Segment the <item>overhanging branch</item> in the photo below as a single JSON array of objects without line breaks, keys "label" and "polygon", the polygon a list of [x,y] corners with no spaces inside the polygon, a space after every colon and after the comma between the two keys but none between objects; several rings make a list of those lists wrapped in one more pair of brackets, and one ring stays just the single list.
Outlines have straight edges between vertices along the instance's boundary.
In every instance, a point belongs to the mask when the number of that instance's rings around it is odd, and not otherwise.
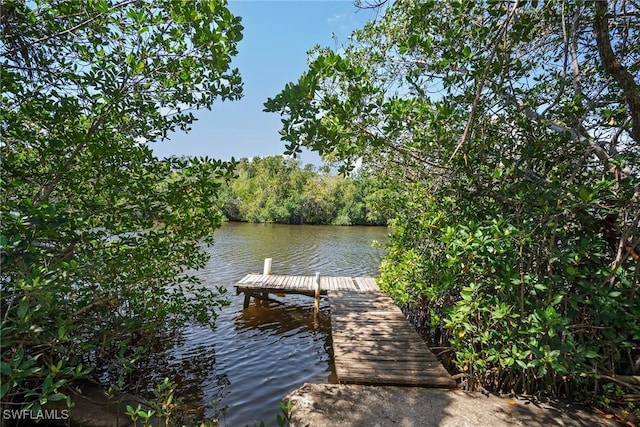
[{"label": "overhanging branch", "polygon": [[640,87],[636,84],[632,75],[622,65],[615,55],[611,46],[611,42],[609,31],[608,5],[607,0],[596,0],[594,3],[595,10],[594,19],[594,25],[595,37],[597,46],[603,66],[608,73],[612,76],[622,89],[624,94],[625,100],[630,111],[632,123],[631,136],[637,143],[640,143]]}]

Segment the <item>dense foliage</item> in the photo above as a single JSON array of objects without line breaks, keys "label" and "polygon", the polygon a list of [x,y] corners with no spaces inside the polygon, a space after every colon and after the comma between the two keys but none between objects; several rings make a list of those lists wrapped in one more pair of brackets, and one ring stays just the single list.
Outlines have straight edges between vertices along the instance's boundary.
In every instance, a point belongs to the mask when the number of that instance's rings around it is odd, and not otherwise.
[{"label": "dense foliage", "polygon": [[221,194],[222,210],[228,219],[234,221],[287,223],[288,224],[304,224],[365,225],[386,224],[386,217],[377,209],[386,193],[376,180],[363,174],[356,174],[353,178],[331,175],[326,170],[322,173],[309,164],[301,168],[299,162],[294,159],[281,156],[272,156],[263,158],[241,159],[236,168],[237,176]]},{"label": "dense foliage", "polygon": [[215,99],[238,99],[242,89],[237,70],[228,68],[242,34],[240,20],[229,12],[224,1],[82,1],[8,0],[0,5],[0,72],[2,83],[0,110],[2,173],[2,232],[0,237],[2,270],[0,280],[2,323],[0,396],[3,407],[35,409],[51,401],[71,399],[67,388],[76,378],[89,377],[115,386],[138,360],[156,340],[188,322],[214,323],[216,309],[225,301],[219,290],[201,288],[189,272],[204,265],[207,258],[202,246],[224,219],[215,208],[217,190],[232,174],[232,164],[204,159],[158,160],[146,144],[165,137],[170,130],[187,129],[194,119],[189,109],[209,107]]},{"label": "dense foliage", "polygon": [[470,389],[481,385],[499,391],[562,394],[583,398],[619,389],[610,396],[639,396],[640,390],[627,375],[640,373],[640,304],[637,275],[640,267],[640,149],[640,22],[637,3],[624,1],[422,1],[406,0],[388,5],[383,17],[353,34],[354,43],[339,51],[317,48],[311,53],[309,70],[265,104],[267,110],[284,115],[282,132],[291,153],[303,145],[335,159],[343,159],[347,168],[357,159],[389,176],[398,196],[388,199],[395,212],[394,231],[382,269],[382,286],[398,300],[423,314],[422,323],[448,355]]}]

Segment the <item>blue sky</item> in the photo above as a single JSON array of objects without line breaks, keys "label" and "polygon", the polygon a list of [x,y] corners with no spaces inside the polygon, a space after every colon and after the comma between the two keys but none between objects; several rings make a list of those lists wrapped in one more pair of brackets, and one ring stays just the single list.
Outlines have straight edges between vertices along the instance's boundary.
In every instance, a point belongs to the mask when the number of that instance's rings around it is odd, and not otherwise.
[{"label": "blue sky", "polygon": [[[279,139],[280,117],[276,114],[263,112],[263,103],[281,91],[287,82],[296,81],[307,68],[307,51],[317,44],[324,47],[336,47],[346,43],[352,31],[375,17],[375,11],[355,8],[352,0],[334,1],[251,1],[231,0],[228,5],[232,13],[241,16],[245,28],[233,66],[238,67],[244,81],[244,97],[238,102],[216,102],[211,109],[194,112],[198,119],[189,133],[173,133],[168,141],[152,143],[155,154],[160,157],[175,155],[202,156],[226,160],[235,158],[283,154],[285,144]],[[317,154],[305,151],[301,156],[302,162],[320,164]]]}]

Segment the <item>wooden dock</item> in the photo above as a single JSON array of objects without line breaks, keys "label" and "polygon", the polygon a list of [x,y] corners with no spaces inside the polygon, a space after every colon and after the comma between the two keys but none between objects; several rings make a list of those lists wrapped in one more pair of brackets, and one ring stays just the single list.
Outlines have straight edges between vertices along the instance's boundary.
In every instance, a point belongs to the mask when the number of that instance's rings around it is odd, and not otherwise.
[{"label": "wooden dock", "polygon": [[263,274],[249,274],[236,284],[237,293],[245,293],[244,307],[248,307],[251,297],[264,298],[270,293],[285,294],[289,293],[309,295],[316,298],[316,313],[320,295],[328,295],[330,310],[334,360],[338,382],[357,384],[435,387],[456,387],[455,382],[391,299],[380,291],[374,279],[369,277],[340,277],[294,276]]},{"label": "wooden dock", "polygon": [[378,291],[363,293],[357,293],[341,291],[328,291],[331,319],[334,360],[337,378],[340,383],[380,385],[439,387],[454,388],[456,383],[410,324],[400,309],[396,306],[391,298]]},{"label": "wooden dock", "polygon": [[[248,274],[236,284],[237,292],[246,292],[290,293],[303,294],[313,296],[315,292],[315,276],[263,275],[265,274]],[[367,292],[379,290],[374,278],[368,277],[328,277],[320,276],[320,290],[322,295],[327,295],[328,291],[340,290],[354,292]]]},{"label": "wooden dock", "polygon": [[367,292],[379,290],[374,278],[368,277],[322,277],[318,275],[314,276],[297,276],[262,274],[248,274],[236,284],[236,292],[245,294],[244,308],[247,308],[251,297],[265,298],[269,293],[280,294],[302,294],[318,298],[321,295],[327,295],[327,291],[348,291],[356,293],[361,292]]}]

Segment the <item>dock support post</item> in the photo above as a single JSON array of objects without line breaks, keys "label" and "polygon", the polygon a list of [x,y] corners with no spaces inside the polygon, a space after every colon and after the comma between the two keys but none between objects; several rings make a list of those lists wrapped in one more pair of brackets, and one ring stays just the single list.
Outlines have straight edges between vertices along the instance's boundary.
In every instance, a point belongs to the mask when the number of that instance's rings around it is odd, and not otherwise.
[{"label": "dock support post", "polygon": [[[271,275],[272,273],[272,258],[265,258],[264,263],[263,271],[263,275]],[[263,291],[262,296],[264,297],[264,301],[268,301],[268,293]]]},{"label": "dock support post", "polygon": [[266,258],[264,261],[263,275],[271,275],[272,271],[272,258]]},{"label": "dock support post", "polygon": [[251,297],[251,293],[247,290],[245,290],[244,295],[244,299],[243,308],[246,309],[249,307]]},{"label": "dock support post", "polygon": [[315,293],[314,314],[318,315],[316,314],[319,312],[320,298],[320,273],[316,273],[315,278]]}]

